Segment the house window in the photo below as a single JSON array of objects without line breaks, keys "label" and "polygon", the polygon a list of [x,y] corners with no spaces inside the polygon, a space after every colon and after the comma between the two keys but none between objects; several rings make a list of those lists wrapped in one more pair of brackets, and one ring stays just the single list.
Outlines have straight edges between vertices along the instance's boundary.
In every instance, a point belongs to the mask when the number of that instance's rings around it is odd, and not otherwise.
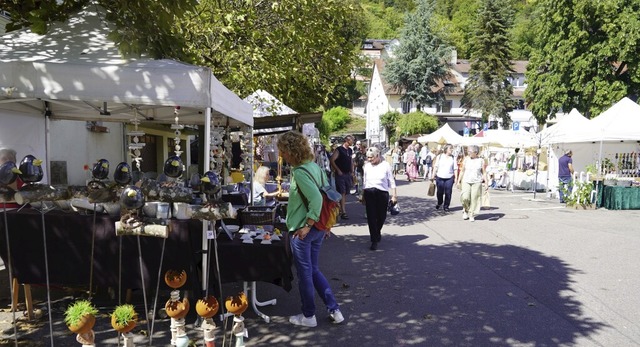
[{"label": "house window", "polygon": [[402,109],[402,113],[405,114],[410,112],[412,108],[412,101],[402,101],[401,104]]},{"label": "house window", "polygon": [[441,113],[450,113],[452,108],[452,101],[450,100],[444,100],[438,107],[438,112]]}]

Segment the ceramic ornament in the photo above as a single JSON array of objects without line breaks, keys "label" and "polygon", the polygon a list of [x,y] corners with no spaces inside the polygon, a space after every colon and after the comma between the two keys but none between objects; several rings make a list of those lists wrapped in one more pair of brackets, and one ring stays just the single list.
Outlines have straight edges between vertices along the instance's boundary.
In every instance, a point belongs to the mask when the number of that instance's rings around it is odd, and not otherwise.
[{"label": "ceramic ornament", "polygon": [[173,289],[170,295],[170,299],[166,302],[165,309],[167,314],[171,319],[170,329],[171,333],[171,346],[184,347],[188,346],[189,340],[186,333],[185,317],[189,310],[190,306],[187,298],[180,300],[180,292],[178,289],[186,283],[187,275],[185,271],[168,270],[165,274],[164,278],[167,285]]}]

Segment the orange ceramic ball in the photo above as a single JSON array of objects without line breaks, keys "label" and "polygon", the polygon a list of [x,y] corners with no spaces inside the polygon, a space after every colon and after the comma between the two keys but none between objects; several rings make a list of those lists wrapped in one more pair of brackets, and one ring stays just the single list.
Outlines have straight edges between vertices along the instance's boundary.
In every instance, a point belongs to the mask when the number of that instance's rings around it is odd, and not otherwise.
[{"label": "orange ceramic ball", "polygon": [[244,292],[241,292],[236,295],[227,297],[225,301],[225,306],[227,311],[237,316],[241,316],[248,307],[248,301],[246,296]]},{"label": "orange ceramic ball", "polygon": [[196,311],[199,316],[206,318],[210,318],[214,316],[218,312],[219,306],[218,302],[215,297],[211,296],[205,297],[207,298],[199,299],[196,304]]},{"label": "orange ceramic ball", "polygon": [[186,282],[187,278],[187,274],[184,270],[180,271],[174,270],[168,270],[165,274],[164,278],[167,285],[172,288],[175,289],[182,287]]},{"label": "orange ceramic ball", "polygon": [[185,317],[190,309],[190,305],[188,300],[189,299],[185,298],[180,301],[174,301],[170,300],[166,302],[165,308],[167,315],[172,318],[177,319],[181,319]]}]

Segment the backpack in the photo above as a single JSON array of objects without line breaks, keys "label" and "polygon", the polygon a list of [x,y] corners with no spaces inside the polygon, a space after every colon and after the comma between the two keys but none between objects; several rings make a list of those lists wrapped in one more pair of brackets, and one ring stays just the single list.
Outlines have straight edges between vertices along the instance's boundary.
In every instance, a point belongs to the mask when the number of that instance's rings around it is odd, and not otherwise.
[{"label": "backpack", "polygon": [[[321,171],[322,181],[322,185],[319,185],[313,175],[304,167],[300,167],[299,169],[305,172],[316,184],[322,196],[322,205],[319,220],[314,225],[318,230],[329,231],[331,230],[332,226],[336,224],[340,209],[339,210],[339,205],[342,195],[333,188],[327,183],[325,182],[326,178],[325,174]],[[308,201],[300,190],[300,195],[307,210],[309,205]]]},{"label": "backpack", "polygon": [[425,162],[423,162],[427,165],[431,165],[432,163],[432,157],[431,155],[427,155],[425,159]]}]

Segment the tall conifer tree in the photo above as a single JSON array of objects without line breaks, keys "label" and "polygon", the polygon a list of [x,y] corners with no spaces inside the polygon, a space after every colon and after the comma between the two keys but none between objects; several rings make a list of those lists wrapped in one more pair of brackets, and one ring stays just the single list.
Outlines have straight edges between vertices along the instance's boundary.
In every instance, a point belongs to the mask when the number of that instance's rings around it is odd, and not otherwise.
[{"label": "tall conifer tree", "polygon": [[399,47],[394,51],[395,57],[388,60],[384,73],[386,80],[401,92],[403,101],[415,101],[419,107],[435,104],[443,100],[445,89],[438,87],[438,83],[444,81],[450,74],[448,61],[451,54],[451,48],[443,42],[437,34],[433,31],[432,22],[434,6],[432,0],[418,0],[415,12],[407,14],[405,25],[401,34]]},{"label": "tall conifer tree", "polygon": [[512,11],[507,0],[483,0],[482,4],[476,17],[475,34],[471,44],[471,64],[469,74],[462,101],[463,107],[470,111],[481,112],[483,122],[488,122],[490,115],[502,120],[503,126],[508,126],[511,122],[508,112],[513,109],[514,103],[512,96],[512,86],[509,80],[513,72],[511,68],[509,40],[508,34],[511,23]]}]

